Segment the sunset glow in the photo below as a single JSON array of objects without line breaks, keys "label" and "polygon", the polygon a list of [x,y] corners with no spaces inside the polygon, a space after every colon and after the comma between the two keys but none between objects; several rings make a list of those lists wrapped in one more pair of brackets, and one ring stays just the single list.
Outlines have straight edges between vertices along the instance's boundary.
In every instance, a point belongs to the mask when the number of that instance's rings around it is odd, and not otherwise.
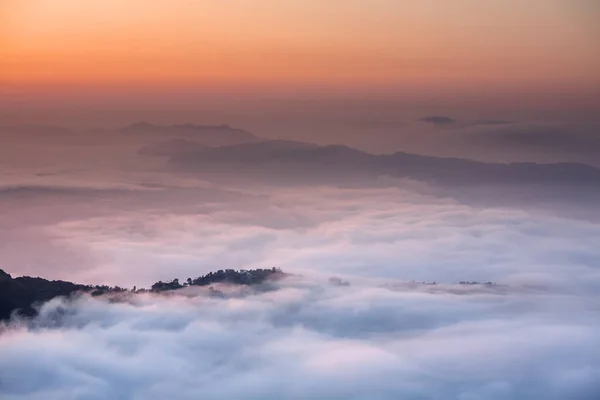
[{"label": "sunset glow", "polygon": [[466,0],[455,2],[414,1],[404,2],[390,0],[362,1],[263,0],[195,1],[87,0],[9,0],[4,8],[7,29],[2,32],[3,84],[30,88],[34,85],[95,86],[114,84],[148,87],[199,85],[265,85],[269,87],[329,86],[336,87],[393,86],[429,89],[437,87],[469,88],[475,85],[494,87],[528,85],[534,87],[585,87],[599,83],[600,59],[596,46],[598,30],[587,15],[598,11],[593,2],[564,0],[485,2]]}]

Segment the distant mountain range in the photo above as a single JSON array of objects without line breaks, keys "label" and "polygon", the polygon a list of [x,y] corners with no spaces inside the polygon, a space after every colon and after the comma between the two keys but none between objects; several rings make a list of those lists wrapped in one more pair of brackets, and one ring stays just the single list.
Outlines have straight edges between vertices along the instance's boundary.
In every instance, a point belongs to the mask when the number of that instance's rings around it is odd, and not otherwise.
[{"label": "distant mountain range", "polygon": [[187,124],[165,125],[156,125],[145,122],[139,122],[120,129],[121,133],[127,135],[137,135],[155,137],[170,137],[178,139],[190,139],[203,146],[221,146],[260,141],[260,139],[251,133],[240,129],[233,128],[228,125],[201,125]]},{"label": "distant mountain range", "polygon": [[[265,140],[249,132],[226,125],[199,125],[191,124],[157,125],[146,122],[138,122],[120,129],[121,134],[146,140],[150,143],[138,150],[139,155],[167,157],[172,166],[187,172],[209,172],[232,173],[239,175],[257,174],[261,177],[275,177],[283,179],[300,178],[304,181],[318,177],[324,179],[349,179],[356,177],[370,178],[382,175],[420,180],[442,184],[496,184],[500,183],[553,184],[583,184],[600,187],[600,169],[583,163],[551,163],[545,164],[529,162],[509,163],[486,163],[464,159],[427,156],[400,152],[376,155],[342,145],[321,146],[305,142],[282,140]],[[24,125],[9,127],[0,127],[0,131],[50,135],[73,134],[70,130],[58,127],[42,125]],[[431,116],[421,119],[428,122],[451,123],[451,118],[440,116]]]},{"label": "distant mountain range", "polygon": [[441,183],[479,183],[578,184],[587,184],[600,185],[600,169],[585,164],[575,163],[558,163],[544,164],[528,162],[520,163],[486,163],[463,159],[434,157],[398,152],[391,154],[375,155],[342,145],[333,145],[321,146],[309,143],[279,140],[264,140],[255,142],[215,147],[201,147],[200,143],[167,141],[153,145],[153,153],[167,157],[172,165],[187,171],[209,172],[214,171],[225,172],[229,171],[242,175],[249,173],[301,175],[312,174],[341,176],[354,174],[375,176],[384,175]]}]

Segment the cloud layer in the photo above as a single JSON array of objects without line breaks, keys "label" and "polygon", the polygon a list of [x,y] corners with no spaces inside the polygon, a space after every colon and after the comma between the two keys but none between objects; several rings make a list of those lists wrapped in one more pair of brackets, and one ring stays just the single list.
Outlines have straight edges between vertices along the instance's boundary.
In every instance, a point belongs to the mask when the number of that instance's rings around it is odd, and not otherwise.
[{"label": "cloud layer", "polygon": [[[39,317],[28,323],[15,321],[0,334],[0,397],[6,399],[141,399],[145,398],[210,399],[484,399],[594,399],[600,388],[600,327],[597,304],[600,227],[590,222],[502,208],[478,208],[437,196],[434,188],[411,182],[394,182],[394,187],[385,182],[370,188],[260,188],[229,190],[185,188],[134,190],[120,197],[109,194],[114,204],[102,210],[106,194],[89,198],[87,207],[74,202],[68,219],[56,214],[35,218],[6,237],[24,240],[21,250],[7,247],[2,254],[23,261],[32,260],[28,245],[35,245],[39,274],[54,278],[75,276],[84,281],[146,286],[155,280],[194,277],[212,269],[278,266],[297,275],[260,291],[220,287],[221,295],[194,288],[169,296],[144,294],[112,300],[84,297],[71,302],[57,299],[45,305]],[[498,285],[455,285],[458,280],[496,281]],[[409,281],[437,281],[435,285],[414,284]],[[58,202],[64,205],[69,195],[59,193]],[[35,236],[17,236],[16,231]]]},{"label": "cloud layer", "polygon": [[[595,399],[600,391],[600,323],[597,297],[600,289],[600,225],[588,217],[596,209],[593,195],[582,202],[583,188],[560,197],[547,196],[536,187],[448,188],[386,177],[321,185],[268,184],[243,178],[231,182],[216,175],[203,182],[194,174],[175,174],[159,159],[136,155],[141,138],[125,139],[121,142],[81,146],[58,144],[46,159],[43,145],[29,162],[2,150],[6,165],[0,185],[0,267],[15,276],[23,274],[95,284],[147,287],[157,280],[185,279],[223,268],[280,268],[296,276],[257,290],[221,287],[218,293],[189,288],[171,296],[137,295],[132,297],[57,299],[45,305],[35,321],[14,321],[0,332],[0,399],[140,399],[153,398],[264,399]],[[527,207],[508,207],[513,195],[523,195],[526,189],[537,193]],[[456,285],[457,281],[495,281],[497,285]],[[479,199],[498,198],[493,208]],[[452,134],[449,128],[436,128],[440,135]],[[412,281],[437,282],[433,285],[416,284]],[[553,202],[553,210],[545,209],[546,202]]]},{"label": "cloud layer", "polygon": [[87,297],[71,302],[56,300],[45,305],[39,318],[27,327],[17,325],[0,335],[0,393],[3,399],[141,399],[151,397],[187,399],[205,398],[214,399],[394,399],[401,398],[418,399],[593,399],[600,389],[600,330],[594,298],[578,295],[558,295],[543,291],[445,286],[380,285],[368,280],[355,280],[348,286],[332,286],[318,280],[292,278],[275,290],[252,292],[231,291],[223,297],[212,297],[200,291],[171,296],[140,295],[114,303]]}]

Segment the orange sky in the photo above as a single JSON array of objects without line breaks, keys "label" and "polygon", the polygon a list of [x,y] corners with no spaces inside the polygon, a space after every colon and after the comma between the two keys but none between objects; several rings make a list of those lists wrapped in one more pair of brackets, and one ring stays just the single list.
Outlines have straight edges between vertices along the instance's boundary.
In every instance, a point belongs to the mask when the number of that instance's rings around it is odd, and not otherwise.
[{"label": "orange sky", "polygon": [[223,87],[248,86],[273,87],[294,87],[311,86],[354,87],[467,88],[479,85],[491,87],[598,87],[600,82],[599,9],[594,0],[413,0],[127,0],[3,0],[0,12],[0,83],[16,89],[99,87],[134,87],[147,88],[200,86]]}]

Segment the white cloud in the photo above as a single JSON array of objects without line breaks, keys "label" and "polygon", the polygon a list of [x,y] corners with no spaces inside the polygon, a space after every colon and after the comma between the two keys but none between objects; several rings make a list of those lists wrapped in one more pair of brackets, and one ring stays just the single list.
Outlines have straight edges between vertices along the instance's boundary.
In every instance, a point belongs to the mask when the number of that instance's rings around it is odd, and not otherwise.
[{"label": "white cloud", "polygon": [[444,399],[506,399],[529,398],[560,399],[592,399],[600,387],[600,327],[592,297],[512,290],[502,293],[492,288],[455,294],[451,287],[439,286],[436,292],[420,289],[389,289],[366,281],[355,281],[351,286],[335,287],[318,281],[293,278],[276,291],[239,294],[223,299],[196,293],[171,296],[138,295],[128,301],[116,303],[85,297],[71,304],[56,300],[45,305],[39,318],[29,327],[14,328],[0,336],[0,393],[3,399],[139,399],[151,397],[184,399],[205,398],[277,399],[282,398],[355,399],[439,398]]}]

